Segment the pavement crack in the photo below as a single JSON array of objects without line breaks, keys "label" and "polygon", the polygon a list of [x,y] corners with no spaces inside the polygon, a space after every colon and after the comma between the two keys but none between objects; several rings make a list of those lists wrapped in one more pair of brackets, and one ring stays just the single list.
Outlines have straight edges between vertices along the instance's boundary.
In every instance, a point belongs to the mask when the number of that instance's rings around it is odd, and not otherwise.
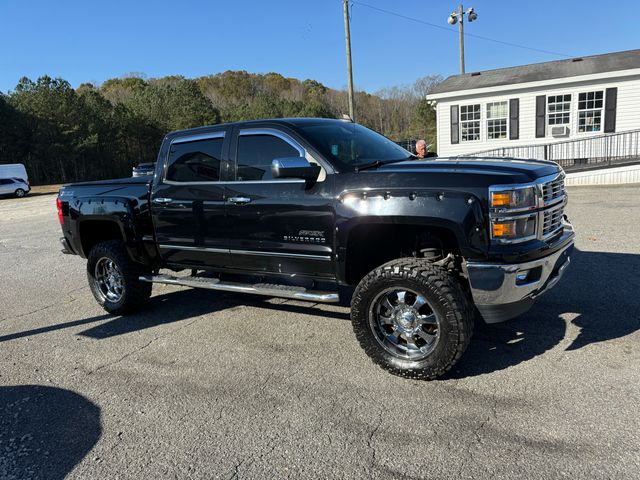
[{"label": "pavement crack", "polygon": [[[0,323],[10,320],[14,320],[18,319],[40,312],[48,309],[62,304],[64,302],[58,301],[38,308],[34,310],[24,313],[7,317],[0,319]],[[70,298],[64,304],[68,304],[76,301],[76,298],[70,294],[88,287],[81,287],[76,289],[66,292],[66,295]]]},{"label": "pavement crack", "polygon": [[87,377],[88,376],[103,369],[117,364],[125,360],[131,356],[147,348],[155,342],[161,339],[172,335],[183,329],[187,328],[194,323],[200,319],[197,318],[186,324],[180,327],[174,329],[169,332],[157,336],[148,341],[146,344],[125,354],[119,358],[113,361],[100,365],[87,373]]},{"label": "pavement crack", "polygon": [[376,464],[377,451],[373,443],[373,439],[376,434],[380,428],[382,424],[383,418],[383,413],[384,413],[381,409],[378,416],[378,420],[373,428],[370,432],[368,436],[367,442],[367,446],[371,451],[372,455],[369,467],[372,472]]}]

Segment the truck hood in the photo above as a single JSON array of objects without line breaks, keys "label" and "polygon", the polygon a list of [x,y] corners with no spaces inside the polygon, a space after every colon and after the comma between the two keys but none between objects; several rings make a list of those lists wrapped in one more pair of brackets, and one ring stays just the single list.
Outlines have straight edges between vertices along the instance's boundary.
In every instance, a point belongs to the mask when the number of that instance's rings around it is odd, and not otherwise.
[{"label": "truck hood", "polygon": [[[490,184],[501,184],[524,183],[532,182],[541,177],[557,173],[560,169],[556,163],[542,160],[526,160],[499,158],[437,158],[435,159],[411,160],[385,165],[370,172],[391,173],[411,173],[415,174],[420,173],[443,174],[461,174],[477,179],[479,184],[484,183],[488,180]],[[482,176],[485,181],[479,180]]]}]

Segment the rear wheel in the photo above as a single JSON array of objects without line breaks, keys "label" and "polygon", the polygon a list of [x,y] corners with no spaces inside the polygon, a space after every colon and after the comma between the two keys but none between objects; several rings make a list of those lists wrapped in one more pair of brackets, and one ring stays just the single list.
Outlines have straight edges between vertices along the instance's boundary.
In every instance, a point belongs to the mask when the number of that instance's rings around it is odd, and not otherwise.
[{"label": "rear wheel", "polygon": [[473,327],[473,316],[471,307],[458,282],[444,269],[423,260],[412,258],[394,260],[376,269],[363,278],[353,295],[351,315],[354,331],[361,345],[373,361],[393,374],[413,378],[432,379],[443,375],[459,360],[469,344]]},{"label": "rear wheel", "polygon": [[147,303],[151,295],[152,284],[140,281],[139,276],[150,274],[150,269],[130,259],[122,242],[114,240],[99,243],[92,248],[88,257],[87,266],[87,274],[90,287],[94,296],[100,305],[108,312],[114,314],[127,314],[140,309]]},{"label": "rear wheel", "polygon": [[26,191],[24,189],[20,188],[18,188],[14,193],[17,198],[21,198],[25,196],[26,195]]}]

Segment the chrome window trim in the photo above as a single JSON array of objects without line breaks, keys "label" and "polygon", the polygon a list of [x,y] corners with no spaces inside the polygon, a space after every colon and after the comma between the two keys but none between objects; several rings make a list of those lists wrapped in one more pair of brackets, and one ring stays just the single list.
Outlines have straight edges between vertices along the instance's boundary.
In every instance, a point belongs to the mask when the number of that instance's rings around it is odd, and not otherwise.
[{"label": "chrome window trim", "polygon": [[260,181],[262,180],[242,181],[207,181],[183,182],[179,182],[168,180],[163,181],[164,184],[173,185],[218,185],[222,186],[231,184],[235,185],[242,184],[255,184],[259,183],[263,184],[268,183],[276,183],[280,184],[285,183],[304,183],[304,180],[292,179],[283,179],[281,180],[268,180]]},{"label": "chrome window trim", "polygon": [[218,138],[224,138],[226,131],[218,131],[214,132],[177,137],[172,140],[171,145],[181,143],[186,143],[194,141],[204,140]]},{"label": "chrome window trim", "polygon": [[[163,168],[162,179],[162,183],[170,185],[204,185],[227,183],[224,181],[203,181],[183,182],[171,180],[167,180],[167,174],[171,153],[171,149],[174,144],[179,144],[197,141],[221,138],[224,139],[226,135],[226,131],[218,131],[214,132],[193,135],[189,135],[173,138],[169,146]],[[225,162],[221,157],[221,165]]]},{"label": "chrome window trim", "polygon": [[292,138],[287,134],[279,130],[270,128],[247,128],[239,130],[238,137],[244,136],[255,135],[271,135],[281,139],[287,143],[293,148],[297,150],[301,157],[304,157],[306,154],[306,150],[301,146]]}]

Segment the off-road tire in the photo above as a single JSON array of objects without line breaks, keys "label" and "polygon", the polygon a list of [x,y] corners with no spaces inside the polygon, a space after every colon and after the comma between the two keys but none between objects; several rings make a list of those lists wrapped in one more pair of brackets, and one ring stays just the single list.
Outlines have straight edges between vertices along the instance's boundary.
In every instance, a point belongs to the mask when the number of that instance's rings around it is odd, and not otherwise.
[{"label": "off-road tire", "polygon": [[[458,362],[469,345],[473,330],[474,318],[472,304],[467,298],[459,282],[445,269],[423,260],[414,258],[404,258],[391,261],[375,269],[363,278],[354,292],[351,307],[352,324],[356,337],[373,362],[395,375],[409,378],[429,380],[442,376]],[[376,337],[369,322],[369,313],[373,300],[384,290],[395,286],[414,290],[425,297],[439,320],[440,336],[435,348],[426,358],[415,361],[396,356],[384,349]]]},{"label": "off-road tire", "polygon": [[[132,313],[140,310],[148,303],[152,290],[152,283],[139,281],[139,275],[147,275],[151,273],[150,269],[141,264],[131,260],[122,241],[112,240],[96,244],[89,253],[87,263],[87,276],[91,290],[98,303],[108,312],[115,315],[122,315]],[[111,301],[102,294],[95,276],[95,268],[98,261],[105,257],[113,261],[120,271],[124,287],[122,297],[116,302]]]}]

